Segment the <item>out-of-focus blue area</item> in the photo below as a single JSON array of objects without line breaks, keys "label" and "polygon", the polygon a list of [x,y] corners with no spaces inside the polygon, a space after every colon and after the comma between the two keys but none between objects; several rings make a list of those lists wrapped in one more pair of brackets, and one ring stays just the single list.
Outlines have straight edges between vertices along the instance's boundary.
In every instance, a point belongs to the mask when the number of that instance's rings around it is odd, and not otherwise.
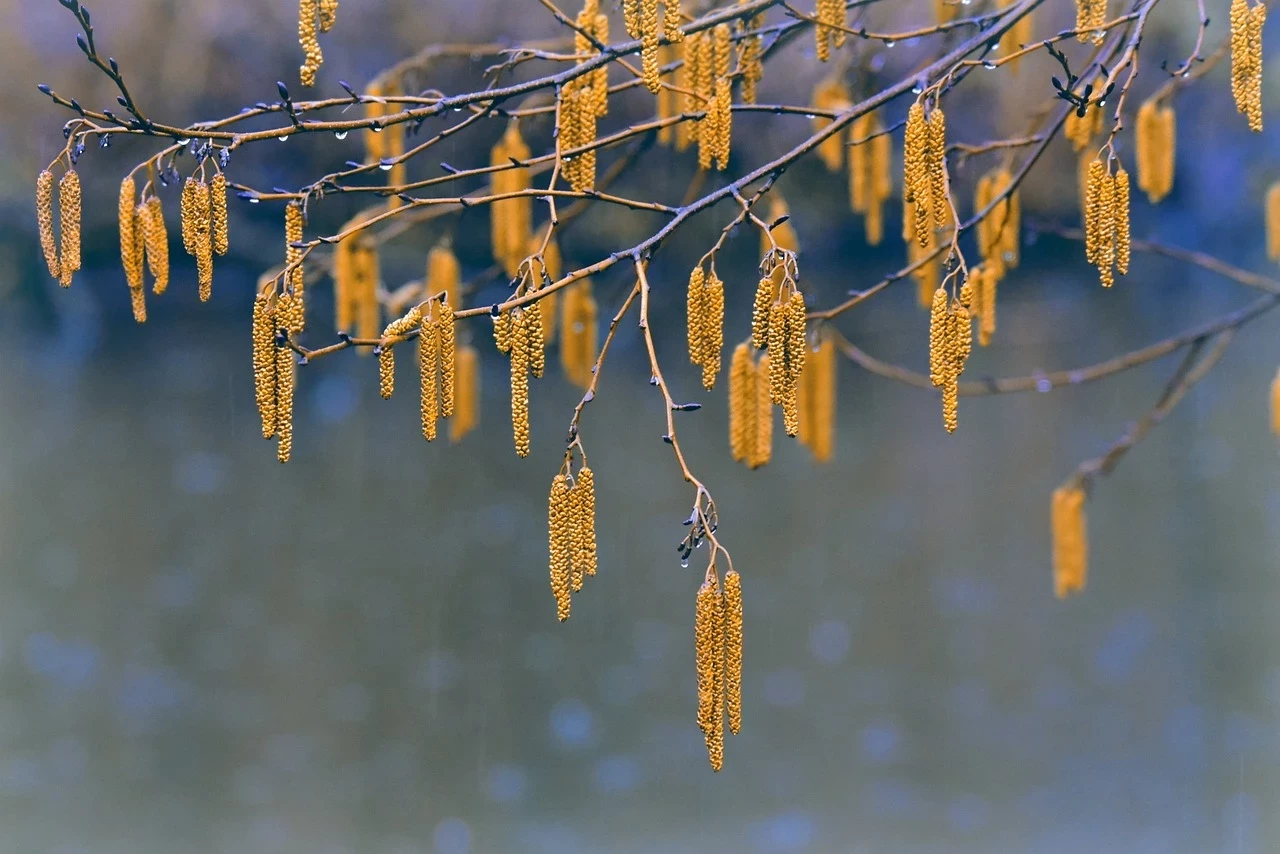
[{"label": "out-of-focus blue area", "polygon": [[[1268,316],[1245,329],[1217,370],[1092,493],[1090,587],[1068,603],[1050,596],[1048,493],[1081,459],[1100,452],[1153,403],[1175,363],[1162,361],[1101,383],[1051,393],[962,400],[959,434],[942,432],[936,397],[841,365],[837,460],[819,468],[780,434],[772,464],[752,473],[729,460],[723,387],[706,395],[684,359],[683,277],[732,211],[716,209],[666,246],[653,262],[659,355],[678,396],[706,404],[676,422],[691,465],[719,502],[722,538],[744,578],[746,607],[745,731],[728,742],[725,772],[711,774],[694,717],[691,606],[701,567],[681,568],[675,549],[692,497],[664,443],[665,419],[632,321],[623,326],[582,430],[597,481],[601,567],[561,626],[546,581],[545,499],[577,393],[554,372],[533,387],[534,455],[522,462],[511,453],[505,368],[485,345],[482,429],[457,447],[420,440],[412,359],[402,356],[398,397],[378,399],[374,361],[343,354],[301,368],[294,461],[282,468],[258,434],[247,348],[251,282],[282,253],[278,207],[235,207],[231,257],[219,260],[212,304],[196,303],[193,271],[174,246],[175,282],[142,328],[132,324],[115,250],[114,202],[120,174],[154,149],[138,139],[85,155],[87,269],[68,292],[46,279],[30,226],[33,176],[59,148],[61,115],[33,89],[37,79],[101,105],[113,96],[80,60],[69,15],[54,3],[3,3],[8,70],[0,239],[0,359],[0,851],[113,854],[188,851],[425,854],[591,851],[646,852],[1265,852],[1280,844],[1280,657],[1274,611],[1280,538],[1280,464],[1266,414],[1280,321]],[[969,363],[975,377],[1088,365],[1230,310],[1253,297],[1236,285],[1145,255],[1110,293],[1099,289],[1078,245],[1029,233],[1024,265],[1002,284],[998,338]],[[296,78],[293,3],[99,1],[93,8],[99,36],[150,110],[183,121],[230,113]],[[1174,194],[1157,209],[1135,198],[1135,233],[1206,251],[1263,272],[1261,196],[1279,172],[1272,135],[1247,135],[1221,68],[1179,96],[1179,166]],[[541,7],[492,2],[425,11],[419,3],[343,0],[321,75],[325,95],[432,40],[554,35]],[[781,180],[802,240],[801,268],[811,305],[828,305],[901,265],[901,242],[866,248],[839,180],[804,162]],[[975,141],[1024,131],[1022,112],[1047,98],[1053,64],[1035,57],[1012,83],[978,71],[947,110],[957,138]],[[923,368],[927,325],[906,282],[839,322],[840,330],[873,355]],[[233,158],[231,177],[259,186],[294,185],[360,152],[328,138],[250,147]],[[382,269],[389,285],[418,276],[427,247],[451,232],[470,275],[488,265],[483,212],[413,231],[387,248]],[[1166,0],[1154,15],[1133,102],[1166,79],[1158,64],[1189,53],[1195,4]],[[1027,218],[1075,222],[1075,158],[1056,144],[1023,196]],[[654,220],[614,213],[577,222],[562,241],[570,263],[587,263],[644,235]],[[744,230],[725,251],[731,342],[746,332],[757,236]],[[755,116],[740,121],[734,157],[754,164],[799,139],[808,125]],[[689,160],[654,151],[625,191],[678,202],[692,173]],[[798,103],[818,76],[806,40],[768,71],[761,99]],[[483,160],[495,126],[410,168],[418,176]],[[493,59],[451,63],[422,84],[458,92]],[[328,282],[313,283],[308,343],[328,342]],[[631,282],[618,273],[595,281],[602,314],[612,314]],[[932,4],[914,3],[870,18],[884,27],[928,20]],[[337,197],[314,212],[316,231],[343,221],[353,203]],[[927,45],[896,45],[887,70],[908,66]],[[614,104],[616,120],[646,114],[646,95]],[[1067,25],[1071,9],[1052,0],[1043,33]],[[1226,9],[1211,11],[1210,46],[1224,33]],[[485,281],[469,299],[491,301],[506,284]],[[966,189],[988,162],[956,169]]]}]

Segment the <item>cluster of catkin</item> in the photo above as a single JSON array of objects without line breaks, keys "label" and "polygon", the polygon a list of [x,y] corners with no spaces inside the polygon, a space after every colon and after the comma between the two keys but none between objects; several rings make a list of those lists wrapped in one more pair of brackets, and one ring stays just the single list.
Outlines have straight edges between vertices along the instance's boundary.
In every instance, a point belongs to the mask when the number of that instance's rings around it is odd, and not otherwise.
[{"label": "cluster of catkin", "polygon": [[1101,285],[1109,288],[1113,283],[1116,270],[1122,275],[1127,274],[1130,256],[1129,198],[1130,192],[1128,173],[1119,164],[1114,175],[1110,170],[1110,159],[1095,158],[1089,165],[1084,208],[1086,259],[1099,270]]},{"label": "cluster of catkin", "polygon": [[335,23],[338,4],[338,0],[299,0],[299,21],[298,25],[299,41],[304,53],[304,62],[300,67],[300,79],[303,86],[314,86],[316,73],[323,63],[323,56],[318,40],[318,33],[328,32]]},{"label": "cluster of catkin", "polygon": [[764,352],[757,361],[749,344],[741,343],[735,348],[731,361],[729,377],[729,437],[732,456],[735,461],[742,462],[751,468],[758,468],[770,462],[772,448],[772,404],[769,393],[770,356]]},{"label": "cluster of catkin", "polygon": [[[492,248],[494,257],[502,266],[508,277],[516,278],[526,254],[532,232],[532,197],[527,194],[496,200],[490,207]],[[530,169],[523,164],[531,157],[531,151],[522,136],[516,122],[512,121],[491,151],[491,165],[494,169],[491,179],[491,192],[498,196],[525,192],[532,186]],[[567,146],[571,144],[562,139],[561,144]]]},{"label": "cluster of catkin", "polygon": [[659,17],[659,0],[623,0],[624,25],[629,35],[641,41],[642,80],[650,92],[656,93],[661,89],[659,48],[662,40],[673,43],[682,41],[686,36],[681,29],[682,15],[680,0],[662,0],[663,12],[660,24]]},{"label": "cluster of catkin", "polygon": [[864,232],[867,245],[878,245],[883,237],[883,203],[892,195],[892,138],[884,130],[876,113],[865,113],[853,121],[849,131],[849,189],[851,210],[864,216]]},{"label": "cluster of catkin", "polygon": [[1102,107],[1089,104],[1086,108],[1082,116],[1077,108],[1072,110],[1067,115],[1064,125],[1064,135],[1070,142],[1074,151],[1079,152],[1088,147],[1093,138],[1101,132],[1103,120]]},{"label": "cluster of catkin", "polygon": [[551,590],[556,601],[558,619],[563,622],[569,618],[571,610],[571,594],[581,590],[585,576],[594,576],[597,571],[597,549],[595,527],[595,495],[592,469],[583,464],[575,476],[569,473],[567,467],[554,477],[549,497],[549,570]]},{"label": "cluster of catkin", "polygon": [[160,198],[154,194],[137,201],[136,184],[131,174],[122,179],[120,190],[118,212],[122,264],[130,291],[133,314],[136,321],[142,324],[146,319],[145,284],[145,268],[150,270],[153,280],[153,292],[158,296],[167,290],[169,276],[168,239]]},{"label": "cluster of catkin", "polygon": [[1086,497],[1084,491],[1077,485],[1063,485],[1054,491],[1051,502],[1051,523],[1054,593],[1060,599],[1083,590],[1087,581],[1088,559],[1087,521],[1084,505]]},{"label": "cluster of catkin", "polygon": [[1168,104],[1158,104],[1154,98],[1143,103],[1138,111],[1136,122],[1136,162],[1139,187],[1153,204],[1161,201],[1171,191],[1174,179],[1176,142],[1176,120],[1173,108]]},{"label": "cluster of catkin", "polygon": [[725,575],[721,586],[713,563],[696,595],[694,629],[698,705],[697,722],[703,734],[711,766],[714,771],[722,770],[724,756],[725,721],[727,717],[729,733],[739,734],[742,724],[742,701],[741,694],[743,643],[743,615],[741,581],[737,572],[731,569]]},{"label": "cluster of catkin", "polygon": [[281,463],[289,462],[291,454],[293,431],[293,406],[296,378],[296,364],[293,354],[286,341],[276,338],[279,331],[294,333],[300,330],[299,324],[300,312],[291,294],[284,292],[274,295],[264,288],[255,298],[252,317],[252,356],[256,402],[261,418],[263,438],[278,438],[277,457]]},{"label": "cluster of catkin", "polygon": [[1266,5],[1261,0],[1251,7],[1246,0],[1232,0],[1230,8],[1230,22],[1232,73],[1232,93],[1238,111],[1246,116],[1250,130],[1261,133],[1263,123],[1262,110],[1262,99],[1263,53],[1262,32],[1266,16]]},{"label": "cluster of catkin", "polygon": [[53,216],[53,193],[54,177],[52,172],[46,169],[39,174],[37,182],[36,200],[38,229],[41,243],[50,275],[59,281],[62,287],[70,287],[74,273],[81,268],[81,225],[82,203],[80,178],[74,169],[68,169],[58,183],[58,204],[60,221],[55,232]]},{"label": "cluster of catkin", "polygon": [[1013,177],[1008,168],[998,167],[987,172],[980,178],[975,191],[974,209],[976,216],[989,207],[990,211],[979,221],[976,229],[979,248],[985,267],[998,279],[1003,278],[1007,270],[1017,266],[1020,259],[1020,234],[1021,216],[1020,193],[1013,185]]},{"label": "cluster of catkin", "polygon": [[775,287],[772,271],[767,271],[759,281],[753,308],[752,327],[752,344],[758,349],[768,349],[770,359],[767,379],[770,401],[783,407],[785,433],[789,436],[795,436],[799,429],[798,387],[804,367],[806,351],[806,309],[804,295],[790,278],[784,280],[782,288]]},{"label": "cluster of catkin", "polygon": [[[561,168],[566,179],[574,190],[582,192],[594,188],[596,171],[596,151],[591,149],[572,156],[564,156],[566,151],[593,144],[597,136],[597,120],[608,114],[608,64],[603,64],[592,71],[569,81],[562,86],[559,93],[557,139],[561,157]],[[575,44],[579,65],[587,61],[596,44],[607,45],[609,40],[609,24],[607,16],[599,11],[598,0],[587,0],[577,19]]]},{"label": "cluster of catkin", "polygon": [[687,294],[687,334],[690,363],[702,367],[702,380],[705,390],[713,389],[720,368],[724,337],[723,332],[725,304],[724,285],[717,275],[713,264],[709,274],[700,262],[690,273]]},{"label": "cluster of catkin", "polygon": [[526,457],[530,451],[529,404],[529,377],[541,378],[545,370],[545,348],[540,302],[531,302],[521,307],[501,312],[493,317],[495,343],[499,351],[510,356],[511,411],[515,449],[518,456]]},{"label": "cluster of catkin", "polygon": [[953,433],[958,427],[958,382],[971,351],[972,343],[972,319],[970,311],[972,284],[966,281],[958,298],[951,296],[944,285],[934,292],[931,309],[929,349],[930,379],[933,385],[941,389],[944,428]]},{"label": "cluster of catkin", "polygon": [[213,253],[224,254],[228,249],[226,182],[225,177],[219,172],[209,184],[195,176],[188,177],[183,186],[180,204],[181,231],[184,250],[196,260],[199,300],[204,301],[210,300],[213,277]]},{"label": "cluster of catkin", "polygon": [[685,150],[693,140],[699,143],[698,157],[699,169],[708,170],[715,166],[721,170],[727,167],[731,142],[732,120],[730,75],[732,56],[732,32],[727,24],[719,24],[709,33],[704,31],[688,36],[683,42],[683,61],[677,81],[681,90],[681,109],[688,113],[705,112],[704,118],[694,124],[682,123],[675,129],[676,150]]},{"label": "cluster of catkin", "polygon": [[904,141],[904,203],[913,207],[913,219],[916,241],[922,248],[928,245],[930,232],[946,227],[954,219],[949,199],[946,161],[945,116],[940,105],[935,105],[926,118],[923,100],[918,100],[909,108]]},{"label": "cluster of catkin", "polygon": [[799,429],[798,438],[801,444],[808,448],[817,462],[827,462],[831,460],[834,450],[836,403],[836,349],[833,341],[825,336],[809,351],[799,390]]},{"label": "cluster of catkin", "polygon": [[829,60],[832,46],[839,48],[843,47],[846,36],[847,12],[845,0],[816,0],[815,18],[817,23],[814,28],[816,44],[816,53],[819,60],[825,62]]},{"label": "cluster of catkin", "polygon": [[997,322],[996,306],[997,302],[997,289],[1001,276],[997,267],[989,263],[985,263],[970,268],[969,275],[971,297],[970,312],[978,321],[978,341],[981,346],[988,346],[996,330]]},{"label": "cluster of catkin", "polygon": [[597,305],[593,295],[591,279],[582,279],[567,287],[561,303],[560,342],[560,356],[562,369],[567,379],[578,387],[585,389],[589,387],[592,380],[597,347]]},{"label": "cluster of catkin", "polygon": [[1266,194],[1265,201],[1265,229],[1267,252],[1268,258],[1273,261],[1280,261],[1280,181],[1271,185]]},{"label": "cluster of catkin", "polygon": [[1095,44],[1100,44],[1105,37],[1104,27],[1106,22],[1108,0],[1076,0],[1076,36],[1079,42],[1091,41]]},{"label": "cluster of catkin", "polygon": [[443,300],[429,300],[420,321],[419,348],[421,426],[424,438],[431,442],[437,437],[437,418],[453,418],[456,411],[457,352],[454,307]]},{"label": "cluster of catkin", "polygon": [[[354,332],[355,337],[365,339],[378,338],[381,324],[381,308],[378,301],[377,291],[380,278],[379,254],[376,239],[365,231],[355,230],[339,241],[335,249],[333,261],[333,278],[335,291],[336,327],[340,332]],[[363,221],[363,217],[357,217],[343,226],[343,232],[352,231]]]}]

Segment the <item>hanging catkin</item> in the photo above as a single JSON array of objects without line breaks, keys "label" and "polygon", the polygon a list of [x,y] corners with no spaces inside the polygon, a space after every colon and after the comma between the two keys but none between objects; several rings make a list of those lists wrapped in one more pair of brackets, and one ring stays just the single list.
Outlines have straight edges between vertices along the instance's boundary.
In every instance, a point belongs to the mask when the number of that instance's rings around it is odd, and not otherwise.
[{"label": "hanging catkin", "polygon": [[530,448],[529,412],[529,379],[530,359],[527,314],[522,311],[511,312],[510,323],[510,356],[511,412],[514,442],[517,455],[521,457],[529,456]]},{"label": "hanging catkin", "polygon": [[291,456],[293,433],[293,422],[292,415],[296,378],[296,364],[291,350],[286,346],[278,346],[275,351],[276,373],[276,388],[275,427],[278,440],[277,458],[280,463],[287,463]]},{"label": "hanging catkin", "polygon": [[315,85],[315,76],[323,61],[323,55],[317,38],[319,9],[317,0],[299,0],[299,10],[298,33],[299,41],[304,53],[304,61],[299,70],[301,85],[309,87]]},{"label": "hanging catkin", "polygon": [[[739,39],[739,66],[741,77],[740,91],[743,102],[747,104],[755,104],[757,99],[757,86],[763,75],[763,66],[761,36],[757,35],[749,35]],[[764,25],[764,14],[759,14],[742,23],[747,32],[758,32]]]},{"label": "hanging catkin", "polygon": [[563,622],[569,618],[571,609],[570,586],[571,556],[571,529],[569,488],[566,475],[561,473],[554,478],[550,493],[548,510],[549,542],[550,586],[556,602],[558,619]]},{"label": "hanging catkin", "polygon": [[731,360],[728,397],[730,450],[734,460],[750,464],[755,452],[755,429],[756,425],[755,402],[756,369],[749,344],[741,343],[736,346]]},{"label": "hanging catkin", "polygon": [[225,175],[219,171],[210,182],[211,222],[211,235],[213,251],[219,255],[225,255],[229,250],[228,216],[227,197],[227,181]]},{"label": "hanging catkin", "polygon": [[144,256],[145,252],[141,224],[135,201],[136,195],[136,184],[131,174],[123,179],[120,187],[118,203],[118,216],[121,258],[127,284],[130,289],[141,289],[144,285]]},{"label": "hanging catkin", "polygon": [[167,288],[169,280],[169,256],[168,237],[160,197],[152,195],[138,207],[137,212],[141,223],[147,266],[153,278],[153,294],[162,295]]},{"label": "hanging catkin", "polygon": [[1088,558],[1087,523],[1084,506],[1086,496],[1080,487],[1072,485],[1064,485],[1054,491],[1051,504],[1051,522],[1053,549],[1053,575],[1055,596],[1060,599],[1083,590],[1087,581]]},{"label": "hanging catkin", "polygon": [[68,170],[59,182],[60,251],[60,284],[64,287],[69,287],[74,273],[81,268],[81,187],[78,174],[73,170]]},{"label": "hanging catkin", "polygon": [[415,306],[404,315],[388,324],[382,333],[383,344],[377,348],[379,367],[379,390],[382,398],[389,399],[394,391],[394,372],[395,360],[393,346],[398,342],[389,339],[401,338],[420,325],[422,321],[421,311]]},{"label": "hanging catkin", "polygon": [[1176,117],[1171,105],[1158,105],[1153,98],[1141,104],[1136,120],[1135,149],[1139,187],[1153,204],[1161,201],[1172,189],[1176,156]]},{"label": "hanging catkin", "polygon": [[276,431],[276,378],[275,327],[269,294],[259,292],[255,298],[252,316],[252,361],[256,403],[260,415],[263,437],[268,439],[274,436]]},{"label": "hanging catkin", "polygon": [[480,379],[479,358],[477,350],[473,346],[465,345],[458,348],[455,357],[455,412],[449,423],[449,440],[456,444],[479,424]]},{"label": "hanging catkin", "polygon": [[753,448],[748,461],[751,468],[757,468],[767,464],[771,460],[772,446],[772,406],[769,393],[770,357],[767,352],[760,357],[755,369],[756,381],[754,385],[755,399],[755,413],[753,429]]},{"label": "hanging catkin", "polygon": [[574,529],[571,538],[574,545],[573,566],[572,571],[574,575],[594,576],[597,572],[597,543],[595,529],[595,501],[594,478],[592,470],[584,465],[579,471],[573,487]]},{"label": "hanging catkin", "polygon": [[864,113],[851,124],[849,134],[849,185],[851,210],[864,216],[864,236],[869,245],[878,245],[883,237],[883,205],[892,193],[892,139],[883,129],[876,113]]},{"label": "hanging catkin", "polygon": [[[1022,15],[1014,25],[1003,34],[999,47],[999,53],[1003,57],[1013,54],[1031,42],[1033,33],[1033,12],[1028,11]],[[1017,76],[1021,57],[1006,62],[1012,75]]]},{"label": "hanging catkin", "polygon": [[732,734],[738,734],[742,726],[742,699],[741,692],[743,656],[743,609],[741,579],[735,570],[730,569],[724,576],[724,691],[729,730]]},{"label": "hanging catkin", "polygon": [[824,336],[815,348],[810,350],[800,384],[800,440],[811,452],[816,462],[828,462],[832,458],[834,449],[836,404],[836,351],[834,342]]},{"label": "hanging catkin", "polygon": [[946,172],[946,125],[944,112],[939,104],[932,110],[929,117],[926,161],[929,177],[929,190],[931,196],[929,206],[932,216],[932,227],[937,230],[946,227],[950,221],[951,211],[947,188],[948,184]]},{"label": "hanging catkin", "polygon": [[1263,66],[1262,41],[1262,31],[1266,15],[1266,4],[1259,2],[1251,8],[1245,0],[1233,0],[1230,7],[1230,16],[1232,92],[1238,112],[1246,116],[1250,129],[1255,132],[1262,132],[1262,106],[1261,93]]},{"label": "hanging catkin", "polygon": [[[490,206],[493,225],[493,250],[495,258],[503,267],[508,277],[517,277],[532,231],[532,197],[525,195],[496,201]],[[517,123],[512,121],[491,154],[491,165],[503,168],[494,173],[493,191],[498,194],[521,193],[531,187],[531,175],[527,166],[514,166],[512,160],[522,163],[530,158],[531,152],[521,135]]]},{"label": "hanging catkin", "polygon": [[930,208],[933,198],[930,170],[930,126],[925,117],[923,103],[917,100],[909,109],[905,131],[904,150],[904,204],[911,207],[910,217],[914,227],[914,237],[919,246],[924,247],[929,241],[932,219]]},{"label": "hanging catkin", "polygon": [[567,287],[561,305],[560,355],[562,368],[567,379],[574,384],[585,389],[592,381],[592,370],[596,356],[596,338],[597,308],[589,279],[583,279]]},{"label": "hanging catkin", "polygon": [[1273,261],[1280,261],[1280,180],[1269,187],[1265,199],[1265,232],[1268,258]]},{"label": "hanging catkin", "polygon": [[439,315],[434,313],[422,319],[418,338],[420,381],[420,409],[421,427],[424,438],[428,441],[434,441],[437,435],[437,422],[440,415],[439,397],[440,387],[439,373],[443,364],[442,343],[443,334]]},{"label": "hanging catkin", "polygon": [[40,242],[50,275],[59,280],[61,276],[57,245],[53,221],[53,193],[54,177],[52,171],[44,170],[38,176],[36,192],[36,203],[37,219]]},{"label": "hanging catkin", "polygon": [[422,297],[427,300],[439,298],[441,294],[445,294],[448,304],[455,309],[460,308],[461,269],[457,258],[448,245],[442,244],[434,247],[428,252]]},{"label": "hanging catkin", "polygon": [[704,735],[712,770],[719,771],[723,765],[724,711],[722,678],[723,672],[724,638],[723,599],[713,578],[707,578],[697,592],[694,624],[698,706],[697,721]]},{"label": "hanging catkin", "polygon": [[639,0],[639,21],[642,67],[642,81],[652,94],[660,90],[658,50],[660,40],[658,6],[658,0]]}]

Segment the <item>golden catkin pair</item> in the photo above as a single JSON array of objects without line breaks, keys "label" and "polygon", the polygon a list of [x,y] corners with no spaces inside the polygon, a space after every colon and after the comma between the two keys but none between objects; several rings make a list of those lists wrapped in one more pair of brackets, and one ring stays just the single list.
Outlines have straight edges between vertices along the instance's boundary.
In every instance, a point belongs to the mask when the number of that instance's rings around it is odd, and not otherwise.
[{"label": "golden catkin pair", "polygon": [[269,293],[260,291],[255,299],[252,320],[252,357],[256,400],[261,419],[263,438],[278,438],[277,457],[280,463],[288,462],[291,455],[293,430],[292,415],[296,376],[296,363],[291,350],[286,344],[278,344],[276,340],[277,330],[289,328],[291,318],[296,317],[291,295],[284,293],[277,295],[273,304]]},{"label": "golden catkin pair", "polygon": [[943,286],[935,291],[931,308],[929,348],[930,378],[932,384],[942,390],[944,428],[953,433],[958,427],[958,382],[970,354],[972,342],[972,319],[964,296],[971,294],[970,285],[966,284],[959,299],[953,299]]},{"label": "golden catkin pair", "polygon": [[186,252],[196,259],[199,297],[202,302],[210,299],[213,275],[212,196],[209,184],[191,175],[186,180],[182,190],[180,210],[183,245]]},{"label": "golden catkin pair", "polygon": [[699,58],[697,88],[705,115],[696,127],[696,137],[699,144],[698,157],[699,168],[705,171],[714,167],[722,171],[728,166],[732,124],[732,98],[729,71],[731,56],[731,30],[727,24],[719,24],[713,30],[709,40],[704,38],[698,47],[704,55]]},{"label": "golden catkin pair", "polygon": [[1051,502],[1051,519],[1054,591],[1056,597],[1061,599],[1083,590],[1087,581],[1088,559],[1087,521],[1084,507],[1086,496],[1080,486],[1064,485],[1054,491]]},{"label": "golden catkin pair", "polygon": [[121,259],[130,293],[135,322],[142,323],[146,321],[145,286],[145,246],[141,212],[142,208],[135,203],[136,185],[131,174],[122,179],[118,201],[118,217]]},{"label": "golden catkin pair", "polygon": [[455,385],[454,400],[454,415],[449,420],[449,438],[452,443],[457,443],[478,426],[480,409],[480,368],[478,351],[469,344],[458,347],[455,357],[454,380]]},{"label": "golden catkin pair", "polygon": [[379,382],[379,394],[384,399],[390,399],[394,391],[394,370],[395,366],[394,345],[410,332],[421,324],[422,316],[420,309],[415,305],[403,316],[394,320],[385,327],[380,337],[384,341],[376,349],[378,360]]},{"label": "golden catkin pair", "polygon": [[847,19],[846,3],[842,0],[817,0],[815,14],[817,23],[814,28],[816,44],[816,53],[819,60],[825,62],[829,60],[832,46],[839,48],[844,45],[846,36],[845,30]]},{"label": "golden catkin pair", "polygon": [[1273,261],[1280,261],[1280,181],[1271,185],[1267,192],[1265,199],[1265,229],[1267,252],[1268,258]]},{"label": "golden catkin pair", "polygon": [[457,410],[457,369],[458,355],[454,308],[446,303],[433,299],[426,303],[426,315],[419,318],[420,413],[423,436],[428,441],[434,441],[437,435],[437,422],[439,418],[453,418]]},{"label": "golden catkin pair", "polygon": [[822,337],[816,346],[809,350],[799,389],[799,442],[809,449],[816,461],[827,462],[831,460],[834,450],[836,407],[836,350],[834,342],[830,338]]},{"label": "golden catkin pair", "polygon": [[806,310],[803,294],[797,289],[781,300],[770,305],[767,337],[770,362],[768,378],[769,396],[772,403],[783,407],[785,433],[789,436],[796,436],[799,427],[798,389],[804,367],[807,347],[806,340]]},{"label": "golden catkin pair", "polygon": [[[1032,41],[1034,25],[1033,12],[1026,12],[1002,36],[999,45],[999,52],[1002,57],[1015,53]],[[1018,57],[1005,63],[1008,67],[1011,74],[1016,77],[1022,57]]]},{"label": "golden catkin pair", "polygon": [[1261,0],[1251,7],[1246,0],[1231,0],[1230,15],[1232,93],[1238,112],[1246,116],[1249,128],[1255,132],[1261,132],[1263,122],[1261,93],[1263,70],[1262,32],[1266,16],[1266,5]]},{"label": "golden catkin pair", "polygon": [[[580,192],[594,188],[596,171],[596,151],[592,149],[573,155],[566,155],[566,151],[594,144],[597,136],[597,120],[608,113],[608,64],[569,81],[560,87],[557,114],[558,125],[556,139],[561,160],[560,167],[565,178],[573,189]],[[578,32],[575,37],[576,50],[580,57],[578,65],[588,61],[588,54],[595,49],[592,39],[601,44],[608,44],[608,18],[599,12],[598,0],[587,0],[577,19]]]},{"label": "golden catkin pair", "polygon": [[754,469],[769,463],[772,450],[772,404],[769,393],[769,356],[766,352],[756,362],[750,344],[742,343],[735,348],[731,361],[729,383],[729,428],[731,452],[734,460],[744,463]]},{"label": "golden catkin pair", "polygon": [[597,305],[592,293],[591,279],[582,279],[566,288],[561,303],[560,359],[563,371],[567,379],[580,388],[587,389],[592,381],[597,347]]},{"label": "golden catkin pair", "polygon": [[1120,165],[1112,175],[1109,162],[1096,158],[1089,164],[1084,211],[1086,259],[1099,270],[1101,284],[1106,288],[1114,284],[1114,271],[1124,275],[1128,270],[1130,251],[1129,205],[1129,181],[1127,172]]},{"label": "golden catkin pair", "polygon": [[549,569],[551,589],[557,605],[557,616],[560,621],[568,620],[571,610],[571,593],[581,590],[585,576],[594,576],[597,572],[597,549],[595,529],[595,496],[593,471],[584,464],[573,478],[563,470],[554,478],[549,498]]},{"label": "golden catkin pair", "polygon": [[694,629],[698,705],[697,722],[703,734],[712,770],[719,771],[723,767],[724,753],[725,720],[727,715],[730,733],[737,734],[742,726],[741,680],[742,673],[743,619],[741,581],[736,571],[730,570],[725,574],[722,590],[713,564],[696,595]]},{"label": "golden catkin pair", "polygon": [[1103,28],[1106,24],[1107,0],[1076,0],[1076,36],[1079,42],[1091,41],[1095,44],[1101,44],[1105,36]]},{"label": "golden catkin pair", "polygon": [[299,41],[304,53],[304,61],[300,68],[300,80],[303,86],[314,86],[316,73],[323,63],[323,56],[317,37],[317,33],[328,32],[335,23],[338,4],[338,0],[299,0]]},{"label": "golden catkin pair", "polygon": [[892,193],[892,138],[884,130],[876,113],[865,113],[857,118],[849,128],[849,188],[851,210],[864,216],[864,235],[868,245],[877,246],[883,238],[883,205]]},{"label": "golden catkin pair", "polygon": [[[507,276],[513,278],[517,276],[528,246],[532,230],[532,196],[521,195],[495,201],[490,206],[492,248],[494,257],[502,266]],[[491,179],[491,191],[495,196],[526,192],[533,184],[528,166],[513,164],[513,160],[522,164],[531,157],[531,152],[520,133],[517,123],[513,120],[491,151],[491,164],[494,168]],[[569,145],[562,140],[561,145]]]},{"label": "golden catkin pair", "polygon": [[70,287],[75,272],[81,268],[81,229],[82,203],[81,186],[78,174],[73,170],[68,170],[59,181],[59,228],[58,239],[55,243],[52,208],[52,173],[45,169],[39,176],[37,186],[37,214],[41,243],[50,274],[57,279],[62,287]]},{"label": "golden catkin pair", "polygon": [[[812,104],[816,110],[838,114],[847,110],[853,105],[850,92],[838,73],[825,78],[816,85],[811,97]],[[839,172],[843,166],[845,142],[838,134],[830,136],[819,144],[815,151],[830,172]],[[832,123],[832,118],[816,116],[811,121],[812,130],[817,133]]]},{"label": "golden catkin pair", "polygon": [[687,293],[687,332],[689,355],[691,363],[702,367],[702,382],[706,390],[711,390],[714,386],[721,364],[725,302],[723,282],[719,279],[713,266],[708,275],[700,263],[690,274]]},{"label": "golden catkin pair", "polygon": [[1160,202],[1172,189],[1175,169],[1176,135],[1176,120],[1173,108],[1170,104],[1158,105],[1154,99],[1148,99],[1139,109],[1136,120],[1135,141],[1138,186],[1153,204]]},{"label": "golden catkin pair", "polygon": [[930,231],[945,227],[953,218],[947,190],[945,116],[940,106],[935,106],[926,118],[923,101],[916,101],[909,110],[904,140],[904,203],[914,205],[913,218],[916,240],[922,248],[928,244]]},{"label": "golden catkin pair", "polygon": [[986,269],[998,279],[1003,277],[1007,269],[1016,267],[1020,259],[1020,234],[1021,216],[1020,193],[1013,185],[1013,176],[1007,168],[998,167],[984,174],[979,180],[975,193],[974,209],[976,215],[990,207],[990,211],[979,221],[976,229],[978,245]]},{"label": "golden catkin pair", "polygon": [[541,377],[544,371],[545,355],[539,303],[533,302],[519,308],[502,312],[494,318],[494,336],[499,351],[510,355],[511,411],[515,449],[518,456],[526,457],[530,451],[529,408],[529,376]]}]

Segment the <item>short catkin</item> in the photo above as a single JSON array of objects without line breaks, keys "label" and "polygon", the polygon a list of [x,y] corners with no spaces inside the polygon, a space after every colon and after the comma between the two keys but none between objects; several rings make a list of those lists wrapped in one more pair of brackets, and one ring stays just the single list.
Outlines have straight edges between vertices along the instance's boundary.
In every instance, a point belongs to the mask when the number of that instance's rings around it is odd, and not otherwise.
[{"label": "short catkin", "polygon": [[1088,559],[1087,523],[1085,511],[1085,493],[1079,486],[1067,484],[1057,488],[1052,495],[1051,506],[1051,519],[1054,593],[1060,599],[1083,590],[1087,581]]},{"label": "short catkin", "polygon": [[211,221],[211,235],[213,251],[218,255],[225,255],[229,250],[228,216],[227,197],[227,181],[224,173],[219,172],[213,178],[210,183]]}]

